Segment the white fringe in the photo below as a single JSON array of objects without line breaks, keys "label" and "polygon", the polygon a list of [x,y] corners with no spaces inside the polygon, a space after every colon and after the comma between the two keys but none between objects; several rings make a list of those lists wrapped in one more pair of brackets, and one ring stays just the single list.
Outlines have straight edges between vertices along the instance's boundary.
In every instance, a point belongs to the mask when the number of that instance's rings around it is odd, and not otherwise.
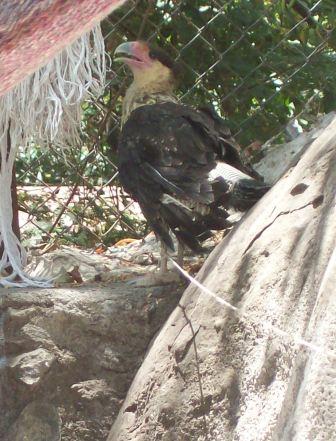
[{"label": "white fringe", "polygon": [[[22,287],[33,286],[47,287],[51,285],[51,281],[35,280],[25,273],[23,269],[27,262],[26,252],[16,237],[12,229],[12,211],[11,188],[13,166],[17,152],[19,148],[28,148],[31,142],[41,147],[46,146],[50,143],[63,148],[73,145],[77,145],[80,141],[80,124],[82,115],[81,102],[91,96],[99,96],[103,93],[105,81],[106,68],[104,40],[101,31],[100,26],[96,26],[91,32],[83,36],[46,65],[28,77],[8,93],[0,98],[0,244],[3,243],[4,251],[0,261],[0,275],[4,273],[5,268],[12,267],[13,273],[0,279],[0,286],[18,286]],[[8,132],[10,136],[10,150],[7,141]]]}]

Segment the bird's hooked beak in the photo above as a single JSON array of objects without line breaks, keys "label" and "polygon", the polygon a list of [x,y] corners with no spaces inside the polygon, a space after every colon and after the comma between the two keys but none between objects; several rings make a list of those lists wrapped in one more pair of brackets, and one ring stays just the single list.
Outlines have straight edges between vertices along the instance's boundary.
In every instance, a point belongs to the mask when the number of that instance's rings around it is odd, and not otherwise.
[{"label": "bird's hooked beak", "polygon": [[128,65],[132,69],[140,69],[145,68],[151,65],[153,60],[149,57],[149,49],[148,45],[144,42],[135,41],[133,42],[126,42],[121,44],[115,49],[114,54],[114,60],[118,62],[122,62]]}]

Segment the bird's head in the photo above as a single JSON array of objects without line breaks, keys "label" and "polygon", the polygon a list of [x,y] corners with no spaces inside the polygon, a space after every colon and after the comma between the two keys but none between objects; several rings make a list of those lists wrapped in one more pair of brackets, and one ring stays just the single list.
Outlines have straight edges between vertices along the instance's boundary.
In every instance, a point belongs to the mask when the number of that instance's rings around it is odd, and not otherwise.
[{"label": "bird's head", "polygon": [[135,81],[138,85],[145,86],[152,83],[171,84],[172,88],[177,84],[180,71],[179,66],[166,52],[159,48],[154,47],[143,41],[134,41],[120,44],[116,49],[114,53],[115,61],[119,61],[125,63],[131,70]]}]

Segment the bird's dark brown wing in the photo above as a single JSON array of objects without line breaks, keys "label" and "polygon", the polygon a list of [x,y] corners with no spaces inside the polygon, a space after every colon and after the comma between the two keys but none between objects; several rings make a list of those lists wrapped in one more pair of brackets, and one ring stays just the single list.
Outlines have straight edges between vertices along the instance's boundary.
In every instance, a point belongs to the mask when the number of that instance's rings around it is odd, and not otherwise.
[{"label": "bird's dark brown wing", "polygon": [[197,210],[212,203],[214,199],[212,187],[208,180],[208,173],[216,166],[216,156],[215,147],[202,130],[195,130],[188,117],[193,111],[187,107],[172,103],[164,103],[145,106],[139,108],[132,112],[122,131],[119,146],[119,170],[121,183],[134,199],[139,202],[145,216],[156,232],[170,248],[174,248],[169,233],[170,229],[186,229],[197,235],[201,231],[196,221]]},{"label": "bird's dark brown wing", "polygon": [[230,130],[224,119],[219,116],[212,105],[198,107],[198,111],[203,114],[203,120],[207,126],[211,126],[216,133],[218,138],[221,140],[221,150],[219,153],[219,159],[224,161],[237,169],[259,181],[263,181],[262,176],[257,173],[249,163],[243,160],[243,156],[239,145],[232,135]]},{"label": "bird's dark brown wing", "polygon": [[173,248],[170,232],[172,231],[191,248],[196,250],[200,248],[196,236],[208,229],[219,229],[224,227],[226,212],[209,212],[215,200],[213,185],[209,181],[209,173],[216,165],[218,159],[232,161],[234,166],[240,165],[238,152],[232,155],[232,150],[225,146],[223,139],[210,117],[204,113],[183,105],[172,103],[161,103],[140,107],[132,112],[122,131],[118,149],[120,180],[125,189],[140,205],[145,216],[158,236],[165,242],[168,247]]}]

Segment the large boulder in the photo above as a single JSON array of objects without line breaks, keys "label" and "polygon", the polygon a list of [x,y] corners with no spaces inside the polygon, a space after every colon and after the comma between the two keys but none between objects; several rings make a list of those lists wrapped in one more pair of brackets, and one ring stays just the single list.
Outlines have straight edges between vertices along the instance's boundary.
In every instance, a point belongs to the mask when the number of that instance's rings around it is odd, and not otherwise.
[{"label": "large boulder", "polygon": [[[273,440],[290,441],[333,440],[336,432],[336,357],[335,346],[336,324],[336,216],[335,199],[336,177],[336,118],[307,147],[305,152],[277,183],[211,254],[197,277],[197,281],[206,287],[202,289],[194,283],[188,287],[179,304],[155,340],[134,380],[107,441],[192,441],[211,440],[268,441]],[[227,307],[222,300],[229,302],[232,307]]]}]

